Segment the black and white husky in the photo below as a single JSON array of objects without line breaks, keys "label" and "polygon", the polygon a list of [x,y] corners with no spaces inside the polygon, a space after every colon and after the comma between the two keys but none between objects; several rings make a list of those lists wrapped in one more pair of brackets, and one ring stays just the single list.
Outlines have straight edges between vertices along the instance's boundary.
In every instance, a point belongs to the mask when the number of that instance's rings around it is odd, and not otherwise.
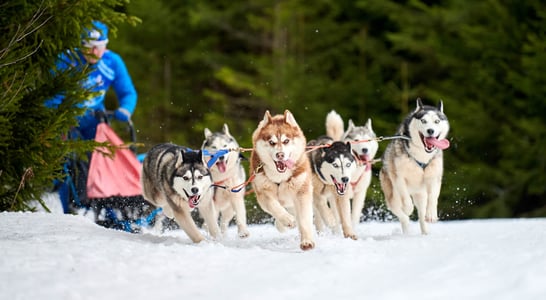
[{"label": "black and white husky", "polygon": [[217,223],[215,209],[210,196],[212,181],[210,172],[203,160],[202,151],[193,151],[177,145],[166,143],[154,146],[147,154],[143,162],[141,180],[144,198],[155,206],[162,207],[164,214],[168,217],[175,220],[193,242],[197,243],[205,239],[190,214],[194,208],[198,207],[210,234],[214,239],[219,237],[220,231]]},{"label": "black and white husky", "polygon": [[[244,191],[234,192],[229,189],[245,182],[246,178],[245,170],[241,164],[241,156],[239,150],[239,146],[235,138],[231,135],[227,124],[224,124],[221,132],[213,132],[206,127],[204,133],[205,139],[202,145],[203,151],[209,152],[212,156],[206,156],[207,163],[214,158],[216,160],[209,166],[214,184],[213,187],[213,193],[209,195],[213,198],[213,202],[220,216],[220,228],[222,233],[225,233],[230,223],[234,216],[238,229],[238,237],[245,238],[249,236],[247,225],[246,210],[244,200]],[[217,156],[218,152],[223,150],[225,154]]]},{"label": "black and white husky", "polygon": [[323,222],[334,232],[339,232],[339,223],[345,237],[357,240],[351,219],[351,215],[350,198],[348,192],[350,188],[351,177],[356,169],[355,159],[351,152],[351,144],[338,141],[334,142],[332,138],[324,136],[308,142],[308,147],[317,147],[308,153],[313,172],[313,199],[315,211],[314,222],[319,232],[323,230]]},{"label": "black and white husky", "polygon": [[360,221],[366,197],[367,191],[370,185],[372,177],[372,164],[375,156],[378,150],[378,143],[375,132],[372,127],[372,122],[369,118],[364,125],[355,125],[353,121],[349,119],[347,128],[344,132],[344,125],[343,120],[339,114],[335,111],[331,111],[326,118],[326,129],[327,135],[331,137],[335,140],[351,143],[351,150],[357,164],[354,172],[351,177],[350,188],[347,195],[352,201],[351,213],[353,226],[356,226]]},{"label": "black and white husky", "polygon": [[408,233],[410,218],[415,205],[417,209],[420,227],[422,234],[428,234],[427,222],[434,222],[438,221],[437,209],[438,199],[441,188],[443,172],[443,150],[449,147],[449,142],[446,138],[450,128],[448,120],[443,111],[443,104],[441,100],[437,107],[424,105],[421,100],[417,99],[416,109],[407,116],[398,129],[397,134],[406,138],[393,140],[387,147],[382,158],[383,165],[380,174],[381,187],[384,193],[387,205],[393,214],[397,216],[401,224],[403,233]]}]

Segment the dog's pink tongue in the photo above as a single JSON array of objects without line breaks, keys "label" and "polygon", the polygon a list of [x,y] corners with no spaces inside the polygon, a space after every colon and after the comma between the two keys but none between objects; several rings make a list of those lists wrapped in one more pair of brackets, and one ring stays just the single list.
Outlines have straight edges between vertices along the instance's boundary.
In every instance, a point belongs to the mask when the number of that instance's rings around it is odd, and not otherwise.
[{"label": "dog's pink tongue", "polygon": [[449,140],[445,139],[443,139],[439,140],[433,137],[428,137],[427,139],[426,137],[426,142],[433,145],[442,150],[447,149],[450,145],[450,144]]},{"label": "dog's pink tongue", "polygon": [[190,196],[188,200],[188,203],[191,209],[195,208],[198,205],[199,201],[199,195],[192,195],[194,196]]},{"label": "dog's pink tongue", "polygon": [[226,170],[226,165],[224,161],[219,161],[221,162],[217,162],[216,165],[217,166],[219,171],[222,173],[224,173]]},{"label": "dog's pink tongue", "polygon": [[292,169],[294,167],[295,163],[293,160],[289,159],[285,161],[284,162],[287,168]]}]

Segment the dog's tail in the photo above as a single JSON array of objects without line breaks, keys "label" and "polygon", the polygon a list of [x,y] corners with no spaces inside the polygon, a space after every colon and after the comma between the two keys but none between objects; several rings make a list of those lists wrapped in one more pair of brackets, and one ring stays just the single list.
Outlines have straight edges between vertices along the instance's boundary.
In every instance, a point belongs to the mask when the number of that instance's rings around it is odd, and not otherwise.
[{"label": "dog's tail", "polygon": [[327,114],[325,126],[326,126],[326,132],[327,136],[331,137],[335,141],[339,141],[342,139],[344,132],[344,124],[343,120],[339,114],[334,110]]}]

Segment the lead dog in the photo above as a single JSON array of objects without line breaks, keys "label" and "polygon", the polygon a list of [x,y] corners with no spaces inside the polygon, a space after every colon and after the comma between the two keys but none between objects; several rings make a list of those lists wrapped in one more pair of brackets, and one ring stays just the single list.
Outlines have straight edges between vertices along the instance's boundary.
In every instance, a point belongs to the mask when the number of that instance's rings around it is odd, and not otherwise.
[{"label": "lead dog", "polygon": [[346,237],[356,240],[357,236],[354,232],[351,220],[351,215],[350,198],[348,192],[352,175],[356,168],[355,160],[351,152],[351,144],[338,141],[334,142],[332,138],[324,136],[308,143],[309,147],[318,147],[309,152],[309,158],[312,166],[313,174],[313,184],[314,206],[317,212],[315,215],[315,224],[318,231],[322,231],[322,221],[334,232],[338,232],[340,223],[345,238]]},{"label": "lead dog", "polygon": [[417,99],[416,109],[406,117],[398,129],[397,134],[406,138],[393,140],[387,147],[382,158],[383,166],[380,172],[380,180],[388,208],[397,216],[401,224],[403,233],[408,233],[410,217],[415,206],[417,210],[421,233],[428,234],[427,222],[434,222],[438,221],[437,210],[438,199],[440,192],[443,173],[443,150],[449,147],[449,142],[446,137],[450,129],[448,119],[443,111],[443,104],[441,100],[437,107],[423,105],[421,99]]},{"label": "lead dog", "polygon": [[[310,163],[305,153],[306,149],[306,139],[294,117],[289,111],[285,110],[284,115],[271,116],[270,112],[266,111],[263,119],[258,125],[252,136],[253,148],[250,164],[250,169],[255,176],[252,184],[258,202],[261,208],[275,218],[275,224],[278,230],[282,232],[288,228],[298,227],[300,235],[300,249],[307,250],[314,248],[315,244],[313,233],[313,201]],[[295,216],[290,213],[286,209],[295,211]]]},{"label": "lead dog", "polygon": [[359,224],[366,197],[367,191],[370,185],[372,177],[372,163],[378,150],[378,144],[375,132],[373,131],[371,119],[368,119],[364,126],[357,126],[349,119],[347,128],[344,132],[344,125],[341,117],[336,111],[332,111],[327,115],[326,122],[326,129],[327,135],[338,141],[350,142],[353,155],[357,163],[355,170],[351,177],[350,188],[346,196],[352,199],[352,205],[351,209],[352,219],[352,226]]},{"label": "lead dog", "polygon": [[193,242],[197,243],[205,239],[192,219],[191,212],[197,206],[213,239],[219,237],[219,229],[210,195],[212,182],[210,172],[204,163],[201,151],[188,151],[183,147],[168,143],[155,145],[147,154],[143,162],[141,180],[144,198],[155,206],[162,207],[166,216],[174,219],[190,238]]},{"label": "lead dog", "polygon": [[233,136],[230,134],[228,125],[224,124],[221,132],[212,132],[206,127],[204,133],[205,139],[201,148],[211,153],[213,153],[224,150],[229,150],[226,154],[216,157],[216,161],[213,165],[209,167],[214,183],[213,191],[212,195],[214,204],[220,214],[220,228],[222,233],[226,232],[230,221],[235,217],[236,222],[238,229],[238,237],[245,238],[249,236],[249,232],[247,226],[246,210],[244,200],[244,192],[232,192],[229,188],[245,182],[246,176],[243,166],[241,164],[241,156],[239,150],[239,145]]}]

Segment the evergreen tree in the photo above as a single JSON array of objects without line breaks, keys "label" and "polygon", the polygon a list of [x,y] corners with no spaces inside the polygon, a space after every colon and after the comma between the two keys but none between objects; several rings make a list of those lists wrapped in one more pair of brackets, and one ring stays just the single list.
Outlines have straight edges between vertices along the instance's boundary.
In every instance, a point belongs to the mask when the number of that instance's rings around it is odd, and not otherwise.
[{"label": "evergreen tree", "polygon": [[[63,138],[62,134],[68,132],[70,127],[76,125],[75,117],[83,111],[73,105],[87,98],[90,92],[81,89],[78,82],[85,76],[85,72],[75,72],[71,70],[56,73],[53,77],[53,69],[57,55],[61,52],[80,47],[82,28],[89,27],[93,19],[103,20],[110,25],[132,19],[114,10],[127,1],[111,0],[99,2],[90,0],[73,2],[37,0],[33,1],[9,0],[0,4],[0,30],[2,34],[0,41],[0,127],[0,211],[8,210],[13,211],[29,209],[29,201],[33,199],[39,200],[43,192],[52,186],[54,178],[59,177],[63,161],[70,152],[82,153],[93,149],[94,142],[69,141]],[[44,101],[60,93],[65,94],[65,102],[57,109],[47,109],[44,105]]]}]

